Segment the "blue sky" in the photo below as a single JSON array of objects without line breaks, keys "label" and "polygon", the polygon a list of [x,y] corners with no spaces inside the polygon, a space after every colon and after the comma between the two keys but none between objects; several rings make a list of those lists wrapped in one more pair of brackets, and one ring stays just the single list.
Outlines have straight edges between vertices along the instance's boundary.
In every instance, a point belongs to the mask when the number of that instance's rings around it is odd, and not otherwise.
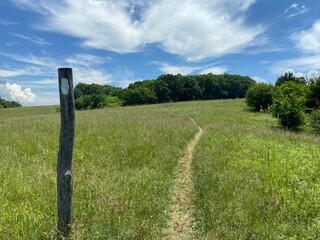
[{"label": "blue sky", "polygon": [[286,0],[134,0],[8,0],[0,2],[0,29],[1,33],[0,50],[0,96],[5,99],[18,101],[25,105],[49,105],[58,103],[57,68],[62,67],[72,67],[74,72],[74,82],[95,83],[126,87],[131,82],[147,79],[154,79],[159,75],[168,73],[175,74],[180,73],[184,75],[208,73],[220,74],[224,72],[249,76],[258,81],[274,83],[278,75],[290,70],[299,75],[317,76],[320,70],[320,0],[290,1]]}]

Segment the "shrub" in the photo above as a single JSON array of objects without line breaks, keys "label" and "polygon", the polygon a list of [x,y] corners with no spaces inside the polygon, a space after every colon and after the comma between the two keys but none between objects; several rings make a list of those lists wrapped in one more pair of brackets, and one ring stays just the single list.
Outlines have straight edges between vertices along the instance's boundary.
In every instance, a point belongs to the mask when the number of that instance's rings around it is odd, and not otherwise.
[{"label": "shrub", "polygon": [[246,95],[246,102],[248,106],[252,108],[256,111],[263,110],[268,110],[268,107],[272,104],[272,100],[274,89],[272,85],[264,83],[259,83],[252,86],[247,90]]},{"label": "shrub", "polygon": [[271,111],[274,117],[278,118],[281,126],[290,129],[294,129],[298,127],[304,123],[304,113],[306,109],[306,97],[308,92],[308,88],[306,85],[298,84],[290,81],[282,84],[281,86],[277,87],[274,94],[273,103],[271,107]]},{"label": "shrub", "polygon": [[123,103],[119,97],[115,96],[108,96],[106,97],[107,101],[107,107],[119,107],[123,105]]},{"label": "shrub", "polygon": [[320,110],[314,110],[311,114],[311,126],[317,134],[320,134]]},{"label": "shrub", "polygon": [[320,107],[320,78],[318,78],[313,80],[310,86],[310,91],[307,97],[307,107],[311,109],[315,109]]}]

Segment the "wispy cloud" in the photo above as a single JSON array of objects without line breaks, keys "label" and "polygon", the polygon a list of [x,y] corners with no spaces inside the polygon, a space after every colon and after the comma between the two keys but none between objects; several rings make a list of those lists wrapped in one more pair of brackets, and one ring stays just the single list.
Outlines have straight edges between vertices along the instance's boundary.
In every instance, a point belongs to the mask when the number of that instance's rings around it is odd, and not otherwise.
[{"label": "wispy cloud", "polygon": [[63,59],[56,59],[49,57],[44,56],[26,55],[21,55],[11,54],[0,52],[0,55],[4,56],[19,62],[28,63],[30,66],[19,69],[20,68],[12,68],[8,67],[4,69],[0,69],[0,75],[6,77],[23,76],[41,76],[56,77],[56,68],[68,66],[73,68],[75,73],[75,83],[81,82],[86,83],[94,83],[105,84],[110,82],[112,78],[110,74],[100,68],[100,65],[112,60],[107,56],[103,58],[98,56],[80,53],[69,56]]},{"label": "wispy cloud", "polygon": [[74,65],[79,65],[88,67],[90,66],[99,65],[112,61],[112,58],[108,56],[102,57],[101,57],[94,55],[88,54],[78,53],[76,54],[75,54],[66,58],[65,61],[67,63]]},{"label": "wispy cloud", "polygon": [[320,55],[314,55],[312,56],[302,57],[298,58],[285,60],[276,62],[272,65],[271,70],[272,73],[276,75],[280,75],[281,74],[289,69],[293,69],[296,71],[307,72],[313,70],[319,70],[320,68]]},{"label": "wispy cloud", "polygon": [[29,63],[27,64],[32,64],[40,66],[52,67],[56,67],[58,65],[56,60],[52,58],[43,56],[37,56],[30,54],[26,55],[12,54],[1,52],[0,51],[0,55],[3,56],[7,57],[13,60],[20,62]]},{"label": "wispy cloud", "polygon": [[7,26],[17,25],[19,23],[17,23],[13,21],[8,20],[0,18],[0,25]]},{"label": "wispy cloud", "polygon": [[293,3],[284,11],[284,15],[286,19],[289,19],[306,13],[309,12],[310,9],[305,6],[306,5],[301,5],[298,3]]},{"label": "wispy cloud", "polygon": [[308,72],[314,70],[320,70],[320,19],[319,21],[314,22],[311,28],[298,32],[296,32],[291,35],[291,39],[295,45],[299,54],[300,52],[300,57],[289,59],[284,60],[275,62],[271,67],[271,72],[278,75],[281,74],[289,69],[293,71],[304,72]]},{"label": "wispy cloud", "polygon": [[44,14],[45,18],[43,24],[37,23],[38,27],[46,31],[54,31],[80,38],[85,46],[98,49],[104,49],[122,53],[126,53],[140,51],[147,43],[156,43],[166,52],[178,55],[189,61],[198,61],[203,59],[219,57],[231,53],[239,52],[255,41],[265,29],[261,26],[248,27],[245,22],[245,13],[256,0],[218,0],[214,1],[202,0],[178,0],[174,1],[164,0],[135,1],[129,0],[110,1],[90,0],[59,0],[55,1],[41,0],[28,1],[24,0],[10,0],[17,6]]},{"label": "wispy cloud", "polygon": [[311,28],[303,31],[292,34],[291,38],[295,43],[298,49],[304,52],[314,54],[319,54],[320,56],[320,20],[319,20],[315,22]]},{"label": "wispy cloud", "polygon": [[159,70],[165,73],[166,74],[176,74],[187,75],[195,73],[206,74],[210,73],[217,74],[222,74],[226,72],[227,71],[227,67],[221,66],[216,66],[215,64],[205,65],[198,65],[200,64],[194,65],[184,65],[186,66],[180,65],[173,65],[166,63],[158,62],[154,62],[151,64],[155,64],[158,65]]},{"label": "wispy cloud", "polygon": [[29,41],[33,43],[35,43],[39,45],[53,45],[53,44],[48,42],[41,38],[34,36],[29,36],[17,33],[10,32],[9,34],[13,36],[17,37],[21,39]]},{"label": "wispy cloud", "polygon": [[221,74],[226,73],[228,69],[225,67],[210,67],[205,69],[204,69],[199,73],[203,74],[207,74],[209,73],[216,74]]}]

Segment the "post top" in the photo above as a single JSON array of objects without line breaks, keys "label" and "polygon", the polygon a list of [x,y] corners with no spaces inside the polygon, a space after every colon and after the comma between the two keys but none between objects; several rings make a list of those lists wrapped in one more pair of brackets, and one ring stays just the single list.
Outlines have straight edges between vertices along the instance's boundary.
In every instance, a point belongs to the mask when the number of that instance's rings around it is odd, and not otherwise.
[{"label": "post top", "polygon": [[68,67],[64,68],[58,68],[58,70],[66,70],[64,69],[72,70],[72,68]]}]

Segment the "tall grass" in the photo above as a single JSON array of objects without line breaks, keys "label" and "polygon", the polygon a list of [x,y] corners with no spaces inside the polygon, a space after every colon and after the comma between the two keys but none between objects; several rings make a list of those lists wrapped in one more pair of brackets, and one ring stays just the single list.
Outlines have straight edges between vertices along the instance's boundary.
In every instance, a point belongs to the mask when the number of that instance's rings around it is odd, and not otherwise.
[{"label": "tall grass", "polygon": [[[186,144],[196,130],[192,122],[184,115],[172,113],[166,108],[157,108],[150,106],[125,108],[77,112],[74,157],[73,239],[132,239],[155,238],[161,237],[162,231],[166,224],[170,198],[170,187],[173,181],[173,172],[177,162],[183,151]],[[0,239],[31,239],[54,238],[56,229],[56,160],[58,145],[60,119],[54,108],[27,108],[1,111],[0,128],[1,133],[0,146],[0,161],[2,166],[0,170]]]},{"label": "tall grass", "polygon": [[320,164],[319,138],[302,134],[287,132],[276,128],[274,120],[268,115],[246,112],[244,105],[240,102],[235,101],[220,105],[216,103],[211,110],[206,109],[198,119],[207,130],[204,137],[198,146],[194,159],[193,172],[195,188],[194,200],[196,208],[197,229],[200,233],[198,238],[219,239],[320,239],[320,180],[319,176]]},{"label": "tall grass", "polygon": [[[72,239],[153,239],[166,238],[163,234],[167,224],[171,201],[171,191],[177,161],[183,154],[184,149],[198,130],[188,116],[192,117],[204,130],[204,134],[198,145],[194,156],[192,173],[194,185],[193,201],[195,205],[195,228],[200,239],[320,239],[320,181],[318,175],[320,168],[319,158],[320,153],[318,137],[301,133],[286,132],[276,127],[277,123],[269,115],[249,112],[246,108],[243,100],[225,100],[181,103],[97,110],[77,112],[73,167],[74,179]],[[56,166],[58,146],[60,119],[55,107],[31,107],[25,108],[0,110],[0,239],[54,239],[56,235]]]}]

